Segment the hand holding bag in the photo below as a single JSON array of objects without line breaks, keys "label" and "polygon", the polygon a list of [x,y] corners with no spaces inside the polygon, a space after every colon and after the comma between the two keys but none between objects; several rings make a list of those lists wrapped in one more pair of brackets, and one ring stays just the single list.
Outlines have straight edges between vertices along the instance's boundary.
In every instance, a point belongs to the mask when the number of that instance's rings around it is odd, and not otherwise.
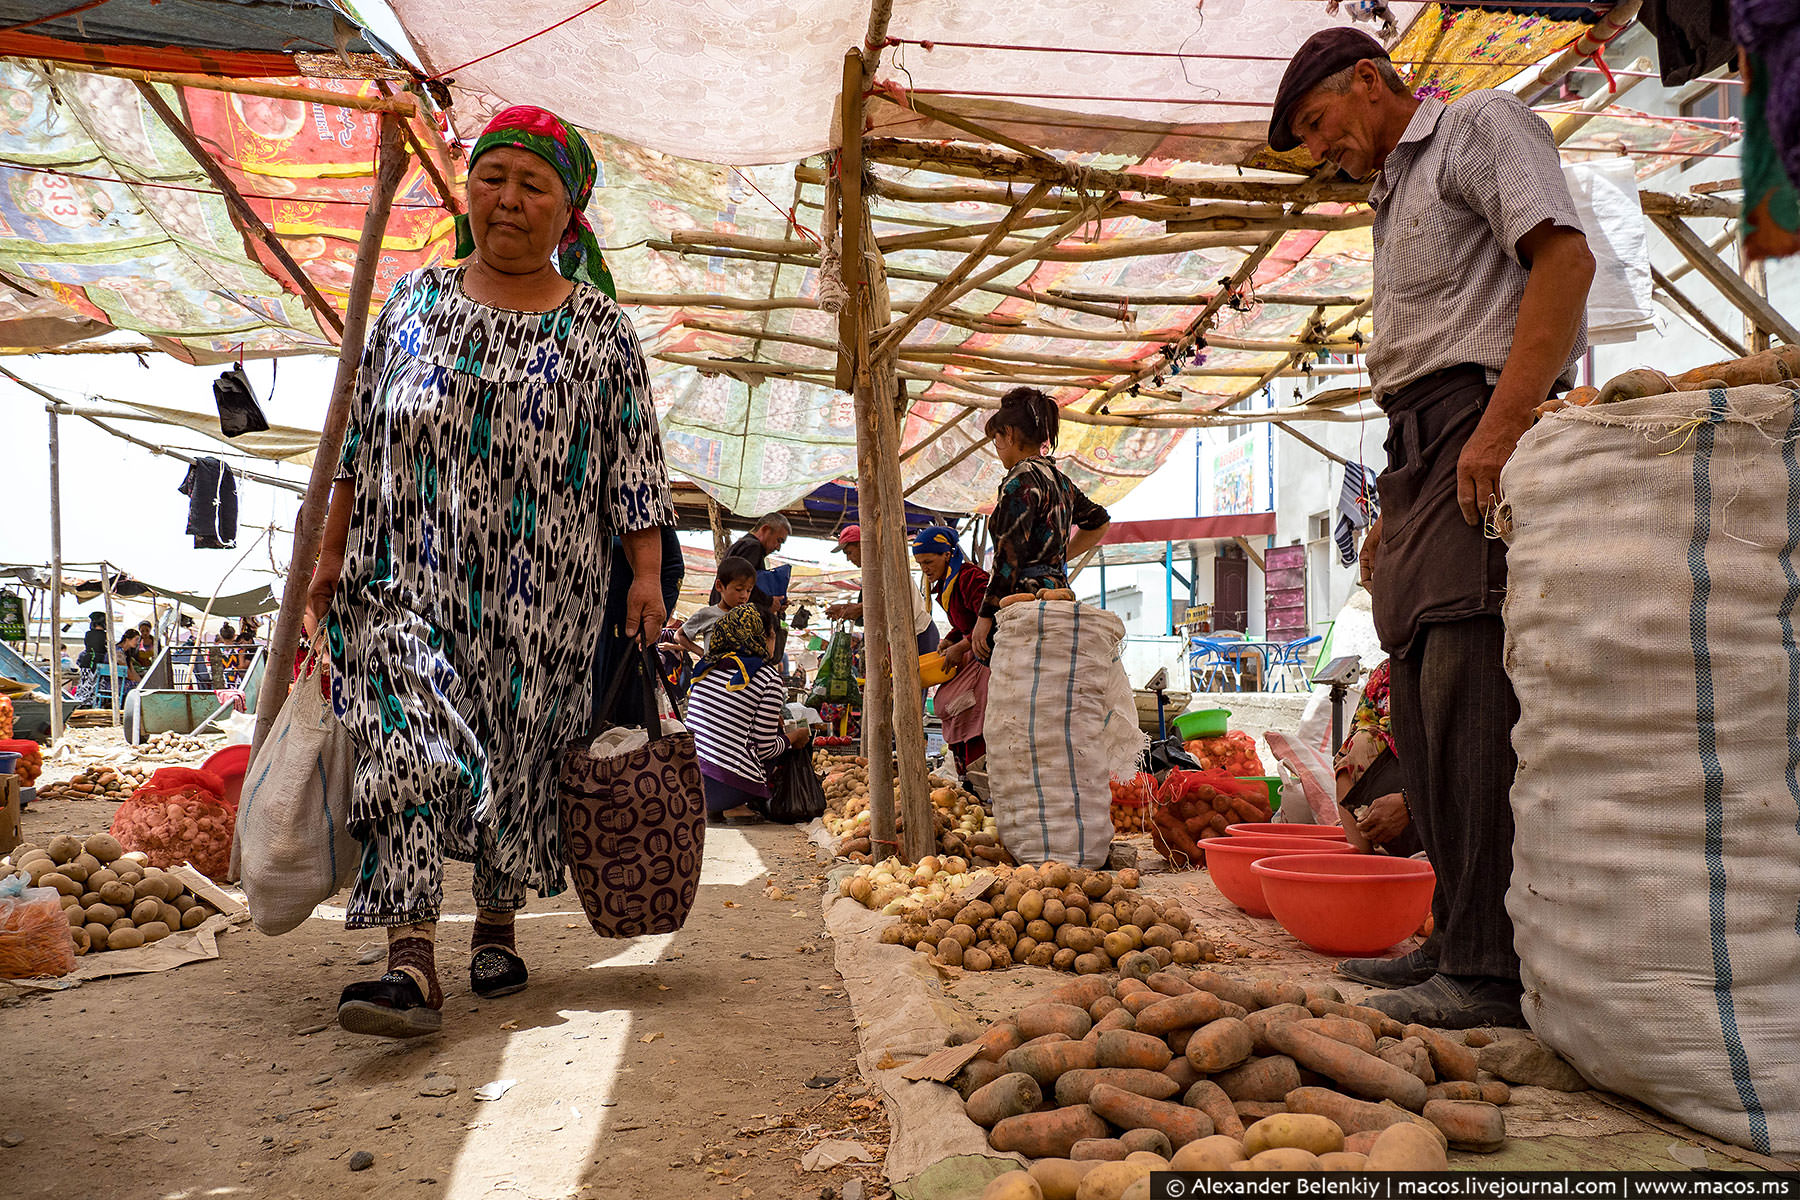
[{"label": "hand holding bag", "polygon": [[[591,735],[564,749],[560,770],[561,828],[565,857],[584,910],[594,930],[603,937],[625,938],[674,932],[682,927],[696,897],[701,875],[705,824],[705,803],[693,736],[685,731],[665,733],[659,716],[646,744],[625,753],[602,758],[590,752]],[[661,677],[647,649],[641,648],[620,663],[599,710],[607,720],[628,680],[644,690],[643,713],[658,713],[655,684]]]},{"label": "hand holding bag", "polygon": [[254,925],[265,934],[278,935],[300,926],[318,905],[354,881],[363,847],[346,829],[354,764],[352,743],[322,692],[323,666],[316,647],[306,659],[276,721],[247,772],[239,802],[232,854],[232,874],[240,880]]}]

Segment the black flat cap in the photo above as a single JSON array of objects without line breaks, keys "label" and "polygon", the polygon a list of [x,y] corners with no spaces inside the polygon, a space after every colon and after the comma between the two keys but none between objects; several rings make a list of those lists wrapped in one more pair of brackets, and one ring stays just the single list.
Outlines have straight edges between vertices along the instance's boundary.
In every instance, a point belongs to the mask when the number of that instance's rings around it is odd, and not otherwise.
[{"label": "black flat cap", "polygon": [[1276,96],[1270,121],[1268,143],[1273,150],[1284,153],[1300,145],[1289,125],[1292,109],[1315,87],[1328,77],[1353,66],[1361,60],[1390,57],[1382,44],[1369,34],[1348,26],[1334,26],[1315,33],[1297,50],[1284,74]]}]

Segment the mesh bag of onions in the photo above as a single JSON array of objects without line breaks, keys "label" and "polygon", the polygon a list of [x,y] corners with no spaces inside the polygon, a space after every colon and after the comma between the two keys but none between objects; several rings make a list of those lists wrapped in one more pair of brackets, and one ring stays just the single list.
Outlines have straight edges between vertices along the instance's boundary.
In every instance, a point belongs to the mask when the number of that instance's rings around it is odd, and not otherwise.
[{"label": "mesh bag of onions", "polygon": [[228,878],[237,809],[224,799],[225,783],[215,772],[169,766],[159,770],[118,807],[109,831],[127,851],[141,851],[149,857],[150,865],[165,869],[187,862],[216,881]]}]

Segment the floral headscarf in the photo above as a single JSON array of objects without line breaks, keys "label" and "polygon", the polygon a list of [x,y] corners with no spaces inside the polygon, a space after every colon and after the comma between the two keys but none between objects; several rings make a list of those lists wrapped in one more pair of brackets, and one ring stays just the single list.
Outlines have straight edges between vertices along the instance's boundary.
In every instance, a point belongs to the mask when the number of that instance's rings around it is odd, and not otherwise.
[{"label": "floral headscarf", "polygon": [[713,627],[709,637],[707,654],[699,663],[693,677],[696,682],[716,669],[724,669],[727,691],[740,691],[763,666],[767,651],[767,634],[762,612],[754,604],[746,603],[730,609]]},{"label": "floral headscarf", "polygon": [[[557,246],[558,272],[567,279],[590,283],[616,299],[616,288],[602,255],[602,249],[584,213],[597,179],[597,163],[590,148],[579,132],[545,109],[524,105],[507,108],[493,118],[475,143],[468,158],[471,170],[482,154],[497,147],[515,147],[538,155],[554,168],[565,186],[572,208],[570,220]],[[476,249],[468,215],[456,216],[457,257],[467,258]]]},{"label": "floral headscarf", "polygon": [[949,527],[940,525],[923,528],[913,539],[913,553],[940,554],[948,555],[950,559],[944,579],[933,588],[933,594],[941,599],[954,586],[957,576],[967,564],[966,559],[955,530]]}]

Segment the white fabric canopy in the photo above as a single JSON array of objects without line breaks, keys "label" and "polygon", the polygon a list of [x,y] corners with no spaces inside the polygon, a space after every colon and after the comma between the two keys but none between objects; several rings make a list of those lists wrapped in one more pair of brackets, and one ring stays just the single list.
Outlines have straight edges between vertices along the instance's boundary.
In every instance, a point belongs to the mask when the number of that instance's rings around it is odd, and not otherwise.
[{"label": "white fabric canopy", "polygon": [[[460,131],[499,105],[540,104],[577,123],[668,153],[724,164],[790,163],[834,145],[832,124],[844,52],[865,36],[870,0],[612,0],[547,33],[531,36],[578,11],[576,4],[505,0],[391,0],[391,5],[431,72],[444,73],[455,83]],[[914,88],[1006,93],[1037,107],[1187,125],[1266,121],[1266,110],[1207,101],[1271,101],[1288,57],[1313,31],[1342,21],[1319,0],[1019,0],[1003,4],[962,0],[896,0],[889,33],[904,39],[1268,57],[1274,61],[1205,60],[904,45],[887,52],[880,77]],[[1046,94],[1121,97],[1117,100],[1029,99]],[[1423,5],[1393,4],[1403,26]]]}]

